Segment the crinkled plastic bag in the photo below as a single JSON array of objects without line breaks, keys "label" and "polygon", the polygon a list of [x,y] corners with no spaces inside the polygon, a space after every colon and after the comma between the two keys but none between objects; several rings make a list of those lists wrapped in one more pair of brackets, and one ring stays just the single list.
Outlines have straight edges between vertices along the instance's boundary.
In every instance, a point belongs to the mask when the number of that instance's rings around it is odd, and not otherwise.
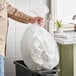
[{"label": "crinkled plastic bag", "polygon": [[53,35],[51,35],[42,27],[37,24],[33,24],[35,25],[31,25],[24,33],[21,44],[22,54],[25,64],[31,69],[34,70],[40,70],[41,68],[50,69],[54,68],[59,62],[59,54],[57,45],[53,37],[51,36]]}]

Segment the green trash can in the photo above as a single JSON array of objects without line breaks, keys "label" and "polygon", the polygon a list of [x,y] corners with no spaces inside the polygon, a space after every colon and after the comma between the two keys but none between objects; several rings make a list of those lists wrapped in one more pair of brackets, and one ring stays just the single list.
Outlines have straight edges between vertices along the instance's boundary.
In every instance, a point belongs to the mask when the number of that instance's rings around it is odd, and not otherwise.
[{"label": "green trash can", "polygon": [[52,69],[47,69],[37,70],[33,71],[27,67],[27,66],[24,62],[23,60],[16,60],[18,61],[14,61],[15,66],[16,70],[16,76],[58,76],[59,69],[56,67]]}]

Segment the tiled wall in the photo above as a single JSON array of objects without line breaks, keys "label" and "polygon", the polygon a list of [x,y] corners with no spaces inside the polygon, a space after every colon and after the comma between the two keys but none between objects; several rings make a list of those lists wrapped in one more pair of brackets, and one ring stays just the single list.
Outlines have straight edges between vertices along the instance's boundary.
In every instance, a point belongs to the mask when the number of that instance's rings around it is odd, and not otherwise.
[{"label": "tiled wall", "polygon": [[[28,26],[28,24],[23,24],[15,21],[9,18],[9,26],[8,30],[7,43],[7,47],[6,56],[4,60],[5,60],[5,76],[15,76],[15,66],[13,62],[13,61],[22,59],[21,48],[20,49],[21,45],[21,39],[23,34],[25,30]],[[22,11],[28,13],[29,11],[29,6],[26,4],[30,1],[28,0],[8,0],[9,4],[10,3],[17,8]]]},{"label": "tiled wall", "polygon": [[[21,51],[20,44],[21,38],[27,26],[26,25],[15,21],[11,19],[9,19],[9,26],[8,30],[7,43],[7,47],[6,56],[4,60],[5,60],[5,76],[15,76],[15,66],[13,62],[13,61],[22,59]],[[20,2],[16,2],[20,0],[9,0],[8,2],[12,4],[12,5],[17,7],[20,6],[16,3],[20,3],[22,0]],[[20,8],[22,8],[21,6]],[[21,11],[23,11],[22,9]]]}]

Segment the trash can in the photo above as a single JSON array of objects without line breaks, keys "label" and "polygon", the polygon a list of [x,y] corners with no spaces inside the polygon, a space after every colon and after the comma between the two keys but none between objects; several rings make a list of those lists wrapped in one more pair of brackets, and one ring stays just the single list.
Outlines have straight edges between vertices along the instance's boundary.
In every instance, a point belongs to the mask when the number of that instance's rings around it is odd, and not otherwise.
[{"label": "trash can", "polygon": [[16,70],[16,76],[58,76],[59,69],[55,67],[56,68],[51,69],[47,69],[37,70],[33,71],[27,67],[27,66],[24,62],[23,60],[16,60],[18,61],[14,61],[15,66]]}]

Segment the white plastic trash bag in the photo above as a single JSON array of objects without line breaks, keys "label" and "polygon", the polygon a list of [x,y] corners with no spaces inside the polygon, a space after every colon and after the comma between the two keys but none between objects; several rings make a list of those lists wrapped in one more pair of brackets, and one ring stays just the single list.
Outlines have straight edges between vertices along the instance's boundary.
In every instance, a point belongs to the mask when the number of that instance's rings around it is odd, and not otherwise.
[{"label": "white plastic trash bag", "polygon": [[59,57],[58,48],[56,43],[53,37],[51,36],[53,35],[51,35],[42,27],[37,24],[36,24],[29,26],[29,27],[24,33],[23,38],[22,36],[21,46],[23,59],[25,63],[30,69],[35,70],[40,70],[41,68],[50,69],[54,68],[59,62]]},{"label": "white plastic trash bag", "polygon": [[44,0],[38,0],[38,3],[37,0],[31,0],[30,5],[31,7],[29,9],[29,14],[32,16],[39,16],[44,18],[49,11],[49,9],[45,3]]}]

